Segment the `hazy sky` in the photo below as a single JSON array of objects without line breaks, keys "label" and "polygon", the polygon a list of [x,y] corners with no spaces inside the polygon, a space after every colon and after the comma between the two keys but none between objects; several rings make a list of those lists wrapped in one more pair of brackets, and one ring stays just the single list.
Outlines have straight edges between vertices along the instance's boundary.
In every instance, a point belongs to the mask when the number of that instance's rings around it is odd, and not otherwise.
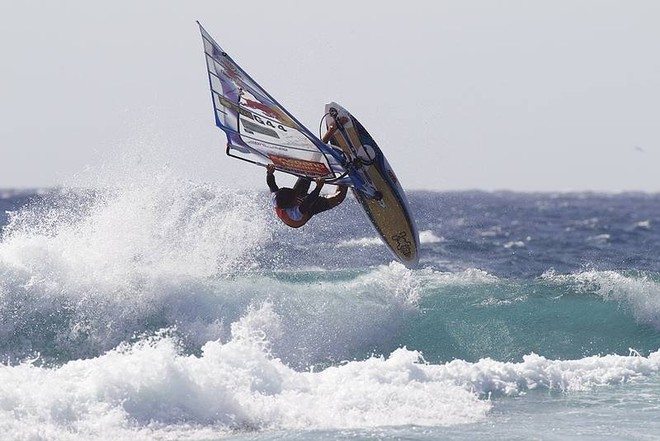
[{"label": "hazy sky", "polygon": [[121,157],[135,168],[153,169],[167,164],[184,178],[242,188],[265,188],[263,170],[224,156],[225,136],[214,125],[201,41],[195,20],[199,20],[225,50],[269,92],[315,134],[326,102],[337,101],[357,116],[381,146],[406,189],[660,191],[660,2],[654,0],[450,1],[276,1],[55,1],[5,0],[0,3],[0,188],[48,186],[75,183],[82,173],[102,174],[107,164]]}]

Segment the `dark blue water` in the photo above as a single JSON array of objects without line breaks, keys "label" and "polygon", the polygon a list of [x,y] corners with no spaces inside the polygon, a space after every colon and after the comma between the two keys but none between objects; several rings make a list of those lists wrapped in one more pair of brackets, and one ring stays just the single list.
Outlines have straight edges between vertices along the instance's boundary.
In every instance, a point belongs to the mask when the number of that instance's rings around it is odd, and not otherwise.
[{"label": "dark blue water", "polygon": [[[428,193],[414,198],[416,211],[438,217],[422,215],[421,228],[441,231],[447,242],[444,251],[450,254],[454,262],[458,260],[465,267],[478,267],[499,276],[530,278],[537,277],[552,268],[561,273],[575,272],[588,268],[604,270],[619,269],[658,272],[659,235],[651,225],[657,225],[660,199],[658,195],[631,194],[613,195],[583,194],[566,195],[498,193],[468,193],[436,194]],[[431,253],[436,258],[442,257]]]},{"label": "dark blue water", "polygon": [[411,271],[394,262],[353,199],[331,212],[316,216],[304,229],[290,230],[277,222],[264,193],[239,192],[209,185],[155,179],[154,183],[93,191],[4,192],[0,198],[0,355],[5,364],[0,371],[0,403],[0,422],[14,438],[85,439],[183,438],[400,439],[538,437],[537,427],[561,439],[579,430],[596,439],[608,434],[643,440],[660,419],[657,389],[660,353],[660,194],[539,194],[464,192],[413,192],[408,195],[421,235],[421,267]]}]

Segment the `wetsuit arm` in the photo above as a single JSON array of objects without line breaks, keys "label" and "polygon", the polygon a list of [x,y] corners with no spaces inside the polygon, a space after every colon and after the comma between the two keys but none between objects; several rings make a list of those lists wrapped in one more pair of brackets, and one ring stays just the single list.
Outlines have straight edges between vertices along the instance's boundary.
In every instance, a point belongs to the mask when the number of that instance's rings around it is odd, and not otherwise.
[{"label": "wetsuit arm", "polygon": [[275,192],[279,190],[275,180],[274,173],[270,172],[267,172],[266,179],[267,184],[271,192]]},{"label": "wetsuit arm", "polygon": [[299,208],[302,213],[308,213],[311,207],[316,201],[320,196],[320,192],[324,184],[317,183],[315,189],[304,198]]}]

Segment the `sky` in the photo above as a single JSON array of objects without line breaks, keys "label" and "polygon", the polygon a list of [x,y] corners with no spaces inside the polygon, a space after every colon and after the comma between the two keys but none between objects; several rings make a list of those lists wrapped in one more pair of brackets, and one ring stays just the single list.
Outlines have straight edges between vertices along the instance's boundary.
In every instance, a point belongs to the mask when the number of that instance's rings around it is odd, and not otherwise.
[{"label": "sky", "polygon": [[392,2],[374,1],[208,1],[118,0],[99,2],[80,0],[0,2],[0,189],[82,185],[118,164],[146,174],[166,166],[185,179],[244,189],[265,188],[263,170],[224,156],[225,135],[215,127],[200,35],[195,20],[199,21],[235,61],[315,134],[326,102],[337,101],[361,121],[381,147],[406,190],[621,191],[660,192],[660,55],[660,2],[653,0],[614,1],[610,0],[449,0]]}]

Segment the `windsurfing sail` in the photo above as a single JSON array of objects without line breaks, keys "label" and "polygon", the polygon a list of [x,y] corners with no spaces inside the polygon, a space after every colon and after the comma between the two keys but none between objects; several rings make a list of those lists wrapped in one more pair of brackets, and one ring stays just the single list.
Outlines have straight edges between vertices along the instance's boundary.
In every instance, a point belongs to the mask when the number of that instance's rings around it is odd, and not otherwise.
[{"label": "windsurfing sail", "polygon": [[228,142],[226,153],[230,156],[264,166],[272,164],[279,170],[290,174],[312,178],[321,177],[334,183],[348,184],[367,193],[371,192],[368,183],[362,182],[359,176],[352,176],[348,171],[352,168],[341,151],[321,141],[299,122],[243,70],[232,59],[213,39],[198,21],[203,41],[216,125],[226,133]]}]

